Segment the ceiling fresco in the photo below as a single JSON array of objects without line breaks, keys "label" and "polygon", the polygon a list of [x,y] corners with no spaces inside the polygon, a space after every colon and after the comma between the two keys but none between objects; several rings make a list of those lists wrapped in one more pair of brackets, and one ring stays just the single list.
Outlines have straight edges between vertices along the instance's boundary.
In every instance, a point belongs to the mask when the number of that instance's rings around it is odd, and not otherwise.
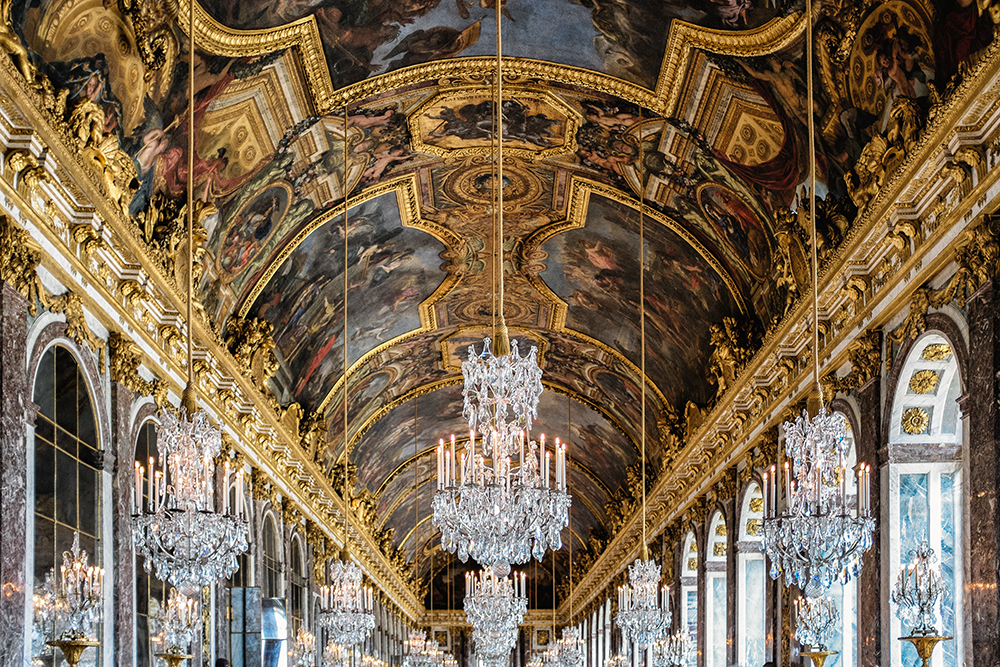
[{"label": "ceiling fresco", "polygon": [[[129,15],[104,0],[14,0],[11,21],[29,56],[28,85],[67,117],[76,109],[94,109],[123,154],[136,186],[122,202],[151,251],[168,267],[179,251],[172,239],[189,179],[205,207],[197,295],[206,318],[221,336],[229,324],[258,319],[271,324],[277,370],[265,384],[280,415],[300,414],[326,434],[312,458],[331,476],[344,451],[344,404],[350,461],[357,466],[356,496],[372,504],[371,529],[386,531],[411,561],[420,553],[425,583],[437,537],[428,518],[434,485],[428,461],[438,438],[462,433],[460,367],[469,347],[491,331],[496,311],[497,255],[505,279],[507,324],[522,347],[537,345],[545,386],[536,431],[571,439],[572,542],[582,550],[613,535],[634,497],[643,392],[647,398],[646,440],[652,474],[670,474],[669,463],[691,425],[690,416],[711,408],[723,386],[711,369],[720,331],[765,336],[809,285],[804,216],[809,113],[815,118],[819,195],[827,220],[819,237],[821,259],[843,238],[856,204],[877,190],[865,166],[899,159],[907,139],[952,82],[959,63],[992,40],[992,23],[971,4],[894,0],[852,11],[849,3],[825,4],[815,20],[817,100],[812,110],[806,100],[803,18],[798,4],[742,0],[656,3],[631,0],[503,0],[506,63],[504,74],[504,237],[498,242],[494,229],[491,145],[495,0],[261,0],[198,4],[193,113],[196,145],[193,171],[187,172],[188,1],[147,0]],[[646,378],[639,371],[639,201],[644,202]],[[898,137],[880,157],[865,152],[872,137]],[[568,557],[558,556],[559,578],[567,575]],[[348,313],[344,322],[345,234]],[[435,583],[448,561],[438,552]],[[140,23],[148,40],[135,42]]]}]

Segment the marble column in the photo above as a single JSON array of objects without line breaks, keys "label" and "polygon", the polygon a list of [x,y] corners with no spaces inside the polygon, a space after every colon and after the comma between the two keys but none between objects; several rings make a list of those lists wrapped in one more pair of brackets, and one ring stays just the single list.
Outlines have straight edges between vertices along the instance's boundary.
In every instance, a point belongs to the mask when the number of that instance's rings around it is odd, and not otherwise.
[{"label": "marble column", "polygon": [[113,544],[114,553],[113,590],[115,598],[114,611],[114,662],[117,667],[133,667],[135,660],[135,639],[134,635],[135,619],[135,561],[133,551],[132,515],[134,499],[134,474],[135,446],[131,431],[130,414],[133,395],[124,385],[116,381],[110,386],[113,450],[116,454],[113,472],[112,500]]},{"label": "marble column", "polygon": [[26,425],[27,409],[32,408],[26,368],[27,300],[6,282],[0,282],[0,463],[0,545],[0,667],[19,667],[25,663],[24,647],[25,603],[25,576],[27,505],[27,454]]},{"label": "marble column", "polygon": [[965,396],[960,406],[969,423],[968,435],[970,526],[970,576],[966,585],[967,613],[971,613],[972,641],[972,655],[965,658],[976,667],[993,667],[1000,659],[998,620],[998,540],[996,501],[1000,479],[997,474],[998,453],[998,401],[999,395],[997,374],[1000,370],[1000,341],[998,337],[998,296],[991,281],[983,286],[968,302],[970,350]]},{"label": "marble column", "polygon": [[859,632],[858,663],[861,667],[878,667],[882,665],[882,610],[883,596],[881,576],[881,545],[878,532],[886,529],[881,508],[881,480],[883,469],[879,456],[881,448],[881,377],[877,376],[858,389],[859,417],[859,428],[855,440],[857,461],[871,466],[871,496],[872,512],[878,521],[872,547],[864,556],[863,570],[858,581],[858,628]]},{"label": "marble column", "polygon": [[727,636],[730,640],[727,645],[727,665],[737,664],[740,629],[738,625],[738,552],[737,545],[740,529],[736,498],[723,501],[726,513],[727,534],[726,545]]}]

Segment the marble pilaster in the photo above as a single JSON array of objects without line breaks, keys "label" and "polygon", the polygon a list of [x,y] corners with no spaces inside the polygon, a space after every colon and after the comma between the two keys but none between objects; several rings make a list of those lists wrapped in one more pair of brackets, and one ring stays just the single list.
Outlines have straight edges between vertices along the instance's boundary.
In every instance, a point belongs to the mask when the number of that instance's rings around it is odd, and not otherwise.
[{"label": "marble pilaster", "polygon": [[997,329],[998,300],[994,285],[990,281],[967,302],[970,338],[969,370],[966,385],[967,394],[961,402],[961,410],[968,420],[969,495],[971,523],[969,527],[971,548],[969,580],[966,585],[967,609],[971,614],[972,644],[971,662],[975,667],[996,665],[1000,657],[998,623],[998,541],[1000,533],[997,529],[998,459],[998,431],[1000,424],[998,417],[998,383],[997,374],[1000,369],[1000,341]]},{"label": "marble pilaster", "polygon": [[135,459],[135,448],[130,421],[130,409],[133,398],[132,393],[120,382],[112,382],[110,390],[113,450],[116,454],[113,473],[112,504],[113,543],[115,568],[112,574],[115,600],[114,611],[114,662],[119,667],[133,667],[135,660],[135,606],[134,602],[135,586],[135,559],[133,554],[132,513],[134,489],[132,463]]},{"label": "marble pilaster", "polygon": [[27,487],[27,468],[26,415],[31,405],[26,366],[27,301],[6,282],[0,282],[0,463],[0,531],[0,667],[19,667],[24,663],[25,583]]},{"label": "marble pilaster", "polygon": [[[858,581],[858,628],[864,628],[859,639],[858,654],[858,664],[862,667],[878,667],[882,665],[882,614],[881,543],[876,534],[871,549],[865,554],[863,569]],[[880,518],[876,531],[885,529],[882,524],[881,493],[882,464],[878,455],[881,448],[881,378],[877,376],[858,389],[859,420],[855,444],[858,463],[865,463],[871,467],[871,499],[873,516]]]}]

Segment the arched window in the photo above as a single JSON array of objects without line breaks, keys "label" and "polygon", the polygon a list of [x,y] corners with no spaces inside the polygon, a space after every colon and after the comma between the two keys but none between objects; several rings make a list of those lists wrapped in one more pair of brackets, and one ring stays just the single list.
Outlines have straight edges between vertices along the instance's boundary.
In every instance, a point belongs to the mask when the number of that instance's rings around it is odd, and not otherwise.
[{"label": "arched window", "polygon": [[727,528],[722,512],[716,512],[712,518],[706,541],[706,584],[705,667],[727,667],[726,657],[728,628],[727,615]]},{"label": "arched window", "polygon": [[[155,646],[151,639],[151,625],[150,620],[156,617],[167,593],[165,584],[146,572],[143,555],[137,554],[135,560],[136,597],[135,601],[136,611],[135,627],[136,647],[136,667],[153,667],[157,662],[153,654],[163,648]],[[147,468],[150,457],[159,460],[156,442],[156,424],[152,421],[147,421],[140,429],[135,448],[135,461]],[[142,485],[143,503],[148,503],[149,498],[146,485]]]},{"label": "arched window", "polygon": [[306,619],[306,598],[307,592],[305,566],[300,540],[294,539],[292,543],[291,558],[289,603],[290,637],[294,638],[301,627],[305,627]]},{"label": "arched window", "polygon": [[[934,551],[944,583],[936,626],[939,634],[955,637],[953,641],[942,642],[932,657],[931,667],[960,665],[964,663],[963,594],[962,455],[962,426],[957,400],[962,390],[957,360],[948,340],[934,332],[918,339],[903,364],[893,399],[889,425],[888,476],[889,499],[886,516],[889,554],[889,586],[893,587],[901,565],[908,561],[908,553],[925,540]],[[891,666],[920,664],[910,643],[890,642]],[[903,628],[892,605],[890,637],[902,636],[910,627]]]},{"label": "arched window", "polygon": [[280,545],[277,535],[277,530],[272,515],[267,515],[264,520],[263,527],[263,567],[262,598],[278,598],[282,596]]},{"label": "arched window", "polygon": [[697,543],[694,533],[689,531],[686,536],[684,542],[681,570],[681,627],[687,628],[692,643],[697,647],[698,633],[698,562]]},{"label": "arched window", "polygon": [[[32,399],[39,408],[35,426],[34,471],[34,582],[36,590],[41,588],[49,571],[61,565],[63,552],[71,549],[75,531],[79,532],[81,548],[88,553],[91,564],[102,566],[104,561],[100,535],[102,458],[92,400],[83,375],[73,355],[65,348],[56,345],[44,353],[39,363]],[[98,651],[84,652],[82,665],[97,665],[102,661]],[[51,664],[50,652],[43,662]],[[99,638],[102,630],[99,626],[96,630]]]},{"label": "arched window", "polygon": [[763,497],[759,485],[755,482],[750,484],[744,497],[739,517],[737,572],[738,593],[737,598],[738,648],[739,664],[755,666],[764,664],[765,636],[765,592],[767,579],[762,548]]},{"label": "arched window", "polygon": [[[238,568],[227,581],[228,588],[245,588],[253,585],[251,576],[252,568],[252,549],[248,549],[236,557]],[[243,504],[244,516],[249,518],[252,525],[252,511],[254,503],[250,501],[249,490],[249,485],[244,485],[244,498],[237,499],[236,493],[237,491],[235,482],[231,482],[227,491],[230,499],[230,506],[235,507],[238,502]]]}]

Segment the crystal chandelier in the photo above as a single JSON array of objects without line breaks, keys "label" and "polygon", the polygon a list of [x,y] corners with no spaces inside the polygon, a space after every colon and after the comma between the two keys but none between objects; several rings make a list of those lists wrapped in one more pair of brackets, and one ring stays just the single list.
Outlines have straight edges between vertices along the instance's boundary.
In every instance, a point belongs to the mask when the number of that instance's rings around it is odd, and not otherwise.
[{"label": "crystal chandelier", "polygon": [[331,584],[320,588],[320,608],[318,619],[320,626],[329,632],[334,642],[346,646],[352,646],[365,640],[376,625],[373,610],[373,593],[371,589],[363,586],[363,576],[361,570],[350,558],[347,553],[343,553],[340,559],[331,562],[329,578]]},{"label": "crystal chandelier", "polygon": [[[209,423],[208,415],[200,409],[189,421],[187,407],[181,407],[179,417],[171,410],[162,410],[158,441],[162,455],[160,468],[152,457],[147,470],[137,462],[135,469],[135,500],[133,508],[135,550],[144,557],[146,570],[161,580],[171,582],[185,597],[193,597],[204,587],[221,578],[231,576],[238,568],[237,556],[248,548],[248,524],[242,515],[242,501],[229,506],[229,493],[222,493],[222,512],[216,512],[213,484],[215,472],[214,458],[221,452],[221,432]],[[227,490],[235,475],[236,497],[242,499],[242,471],[232,474],[226,461],[223,488]],[[146,487],[149,502],[142,503],[142,489]]]},{"label": "crystal chandelier", "polygon": [[[161,423],[158,434],[164,465],[159,471],[151,458],[148,471],[136,466],[133,525],[136,552],[144,557],[146,570],[161,580],[171,582],[184,596],[191,597],[219,578],[231,576],[238,566],[236,557],[247,549],[248,524],[240,515],[242,507],[242,472],[237,474],[237,499],[235,513],[230,513],[228,505],[230,476],[227,464],[221,513],[215,510],[213,485],[215,469],[213,460],[221,451],[221,432],[210,424],[206,413],[197,409],[193,352],[194,208],[193,179],[187,178],[187,314],[187,379],[179,417],[167,408],[160,412]],[[189,59],[188,114],[188,174],[192,174],[195,149],[194,96],[194,57]],[[144,482],[147,486],[149,503],[143,506],[142,490]],[[193,39],[194,19],[190,19],[191,51],[195,48]]]},{"label": "crystal chandelier", "polygon": [[527,610],[526,583],[525,574],[521,573],[519,582],[516,574],[512,577],[497,577],[490,571],[481,571],[477,573],[466,573],[465,613],[468,621],[472,626],[477,655],[481,657],[492,656],[506,656],[516,644],[519,626]]},{"label": "crystal chandelier", "polygon": [[300,628],[297,633],[295,638],[290,647],[288,653],[289,664],[293,667],[310,667],[314,664],[316,649],[316,637],[304,628]]},{"label": "crystal chandelier", "polygon": [[164,654],[182,655],[186,656],[191,643],[196,636],[201,619],[199,615],[196,600],[181,595],[177,589],[171,589],[166,605],[162,606],[155,621],[160,633],[160,641],[162,645]]},{"label": "crystal chandelier", "polygon": [[[470,555],[484,567],[491,567],[499,578],[510,573],[510,565],[525,563],[532,555],[540,561],[546,549],[561,549],[561,530],[569,523],[566,513],[572,499],[566,492],[564,461],[565,453],[558,447],[551,452],[529,439],[543,385],[534,347],[522,358],[515,342],[509,341],[504,314],[504,278],[499,255],[503,242],[503,187],[494,188],[496,229],[494,265],[498,273],[499,292],[497,301],[499,306],[496,340],[485,338],[483,352],[477,355],[474,347],[470,347],[468,360],[462,363],[464,404],[463,416],[469,424],[470,436],[461,460],[456,459],[454,439],[450,450],[438,448],[438,490],[433,499],[433,524],[442,531],[442,547],[465,563]],[[501,114],[502,86],[502,27],[500,3],[496,3],[497,44],[494,113]],[[503,183],[503,123],[498,123],[499,136],[493,136],[497,183]],[[554,464],[554,484],[549,478],[549,466]]]},{"label": "crystal chandelier", "polygon": [[604,667],[628,667],[629,663],[627,656],[624,653],[618,652],[606,659],[604,663]]},{"label": "crystal chandelier", "polygon": [[99,622],[102,614],[104,575],[104,569],[89,565],[89,555],[79,546],[79,532],[75,531],[71,551],[63,551],[63,561],[58,571],[58,579],[54,567],[47,575],[41,591],[33,596],[36,623],[43,627],[44,635],[62,640],[95,640],[94,625]]},{"label": "crystal chandelier", "polygon": [[783,512],[777,513],[777,469],[773,466],[764,476],[764,500],[763,539],[765,552],[771,560],[770,576],[775,579],[785,572],[787,585],[794,584],[811,596],[819,594],[837,580],[844,583],[861,573],[863,552],[870,548],[875,524],[869,500],[870,467],[860,465],[858,475],[858,506],[856,511],[850,510],[846,489],[848,471],[845,462],[847,456],[846,431],[842,418],[821,408],[812,420],[806,412],[792,423],[784,423],[786,460],[784,468],[784,486],[786,505]]},{"label": "crystal chandelier", "polygon": [[820,652],[826,652],[826,644],[834,629],[839,619],[839,613],[833,599],[829,597],[811,597],[805,596],[795,599],[796,621],[795,637],[801,646]]},{"label": "crystal chandelier", "polygon": [[921,635],[936,635],[937,631],[934,626],[935,618],[935,607],[944,587],[944,582],[935,565],[936,557],[934,551],[927,542],[922,542],[917,548],[909,551],[909,564],[904,564],[900,570],[891,600],[897,607],[896,614],[905,623],[911,626],[910,634],[914,636]]},{"label": "crystal chandelier", "polygon": [[669,630],[671,619],[671,613],[669,609],[669,588],[660,586],[661,567],[649,557],[644,546],[641,556],[629,566],[629,583],[618,590],[618,613],[616,619],[624,638],[636,644],[642,649],[653,644],[665,636]]},{"label": "crystal chandelier", "polygon": [[343,667],[349,664],[350,656],[350,649],[346,646],[330,641],[324,648],[322,658],[322,667]]},{"label": "crystal chandelier", "polygon": [[686,667],[694,663],[694,646],[689,633],[686,629],[681,629],[659,641],[653,645],[653,661],[654,667]]},{"label": "crystal chandelier", "polygon": [[583,667],[586,655],[586,642],[581,638],[579,627],[574,627],[563,628],[561,638],[556,645],[558,654],[558,662],[561,667]]}]

